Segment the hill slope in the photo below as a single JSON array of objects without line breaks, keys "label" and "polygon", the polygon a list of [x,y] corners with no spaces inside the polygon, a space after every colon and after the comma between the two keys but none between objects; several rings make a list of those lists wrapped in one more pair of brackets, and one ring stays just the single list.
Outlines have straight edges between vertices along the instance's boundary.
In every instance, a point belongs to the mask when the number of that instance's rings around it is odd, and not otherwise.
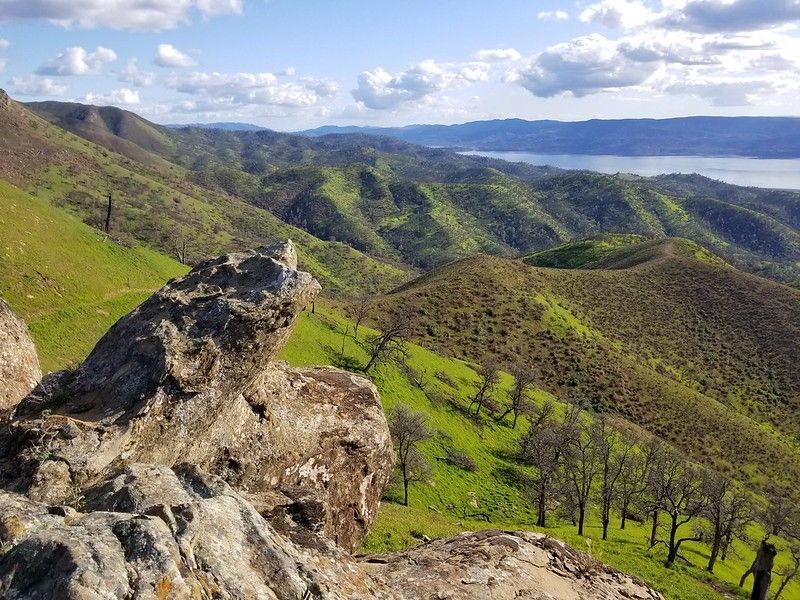
[{"label": "hill slope", "polygon": [[[573,393],[583,396],[599,411],[616,413],[679,446],[688,454],[766,490],[776,486],[791,489],[800,476],[800,427],[794,417],[800,410],[800,379],[795,360],[800,354],[800,291],[734,270],[688,240],[636,240],[606,256],[610,269],[546,269],[529,267],[520,262],[482,256],[456,262],[402,287],[379,302],[388,312],[405,306],[416,313],[415,335],[425,345],[476,361],[493,355],[508,367],[521,359],[534,367],[544,388],[557,395]],[[579,243],[575,253],[585,252]]]},{"label": "hill slope", "polygon": [[100,228],[104,219],[108,193],[112,193],[114,203],[111,236],[126,244],[143,244],[169,255],[177,256],[176,247],[181,248],[186,241],[186,258],[191,261],[230,250],[256,247],[270,240],[290,238],[297,242],[302,265],[315,271],[329,293],[385,289],[409,278],[407,269],[373,259],[344,244],[320,239],[284,222],[274,215],[218,188],[210,189],[192,182],[183,168],[169,162],[149,151],[172,147],[169,138],[162,136],[164,130],[124,111],[47,103],[53,121],[67,123],[90,141],[51,124],[22,105],[12,101],[3,92],[0,104],[0,178],[68,210],[90,225]]}]

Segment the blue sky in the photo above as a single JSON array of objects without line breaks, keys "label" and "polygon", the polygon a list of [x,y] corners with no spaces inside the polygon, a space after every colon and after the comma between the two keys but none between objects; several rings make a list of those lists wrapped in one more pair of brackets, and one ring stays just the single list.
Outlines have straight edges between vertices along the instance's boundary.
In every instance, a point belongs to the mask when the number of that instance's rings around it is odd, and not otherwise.
[{"label": "blue sky", "polygon": [[423,122],[452,123],[478,119],[511,117],[574,120],[591,118],[662,117],[697,114],[800,115],[800,0],[616,0],[548,1],[407,0],[403,2],[338,0],[0,0],[0,85],[19,100],[54,99],[123,106],[158,122],[247,121],[286,131],[326,124],[398,125]]}]

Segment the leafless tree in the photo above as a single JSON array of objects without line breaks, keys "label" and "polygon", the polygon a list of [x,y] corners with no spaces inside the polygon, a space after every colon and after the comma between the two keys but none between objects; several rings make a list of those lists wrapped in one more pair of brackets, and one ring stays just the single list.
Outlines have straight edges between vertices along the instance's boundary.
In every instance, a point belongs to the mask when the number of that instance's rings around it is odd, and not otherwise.
[{"label": "leafless tree", "polygon": [[618,479],[616,496],[621,514],[620,529],[624,530],[632,506],[637,505],[647,491],[650,477],[651,471],[661,449],[661,444],[655,439],[645,444],[640,444],[629,454]]},{"label": "leafless tree", "polygon": [[537,507],[537,519],[536,526],[546,527],[547,503],[551,497],[560,474],[564,441],[564,433],[563,424],[558,421],[555,416],[555,405],[548,400],[532,414],[530,429],[521,439],[521,461],[534,467],[536,474],[531,480],[532,494]]},{"label": "leafless tree", "polygon": [[740,580],[739,585],[741,588],[750,574],[754,575],[754,581],[751,596],[751,600],[766,600],[771,581],[772,574],[771,573],[777,553],[776,545],[769,543],[765,538],[761,543],[758,549],[753,563],[743,575]]},{"label": "leafless tree", "polygon": [[715,474],[708,474],[705,479],[704,492],[707,502],[702,514],[709,522],[709,542],[711,550],[707,570],[713,573],[715,564],[720,555],[724,545],[735,537],[743,538],[746,526],[753,521],[753,513],[751,501],[747,494],[739,488],[728,478]]},{"label": "leafless tree", "polygon": [[679,537],[679,529],[703,513],[707,505],[707,500],[703,492],[703,474],[689,464],[681,457],[673,453],[665,453],[654,472],[655,485],[659,499],[659,508],[665,512],[669,518],[667,525],[667,540],[656,539],[652,544],[663,543],[668,549],[666,564],[670,567],[678,558],[682,558],[679,553],[681,545],[688,541],[702,541],[702,533],[686,537]]},{"label": "leafless tree", "polygon": [[428,476],[429,466],[427,461],[417,448],[418,444],[432,437],[432,433],[427,425],[427,416],[423,413],[411,410],[404,404],[398,404],[389,412],[388,421],[396,457],[396,466],[403,485],[403,504],[408,507],[409,489],[410,483],[422,481]]},{"label": "leafless tree", "polygon": [[408,315],[401,311],[392,314],[382,331],[368,337],[363,344],[369,358],[364,368],[364,372],[368,373],[377,364],[396,361],[404,361],[408,355],[406,346],[411,334],[411,325]]},{"label": "leafless tree", "polygon": [[176,257],[180,263],[183,265],[187,264],[187,248],[188,242],[186,238],[182,238],[180,239],[176,239],[174,247]]},{"label": "leafless tree", "polygon": [[470,413],[474,405],[476,407],[474,416],[478,417],[482,408],[490,397],[499,380],[500,371],[497,362],[492,359],[488,359],[479,366],[478,373],[480,378],[477,389],[471,400],[468,410]]},{"label": "leafless tree", "polygon": [[590,433],[594,441],[595,453],[598,464],[601,508],[602,536],[603,541],[608,538],[608,531],[611,509],[616,497],[618,483],[625,469],[635,450],[635,443],[624,438],[610,425],[605,417],[601,416],[596,419]]},{"label": "leafless tree", "polygon": [[355,339],[358,340],[358,335],[359,327],[368,316],[372,309],[373,305],[373,299],[370,295],[362,294],[353,299],[351,306],[351,314],[354,321],[354,330],[353,334]]},{"label": "leafless tree", "polygon": [[787,565],[781,568],[778,573],[782,579],[779,587],[774,597],[774,600],[780,600],[781,597],[787,585],[797,577],[800,572],[800,543],[794,543],[790,545],[789,551],[792,561],[792,565]]},{"label": "leafless tree", "polygon": [[587,507],[598,472],[597,448],[595,437],[578,418],[573,424],[566,424],[565,439],[564,466],[567,480],[571,483],[570,488],[578,512],[578,534],[583,535]]},{"label": "leafless tree", "polygon": [[512,429],[515,429],[517,424],[519,415],[528,409],[529,401],[529,394],[535,383],[535,375],[533,369],[522,363],[518,363],[512,370],[512,374],[514,378],[514,384],[509,394],[510,403],[506,410],[498,417],[498,421],[503,421],[508,414],[513,413]]}]

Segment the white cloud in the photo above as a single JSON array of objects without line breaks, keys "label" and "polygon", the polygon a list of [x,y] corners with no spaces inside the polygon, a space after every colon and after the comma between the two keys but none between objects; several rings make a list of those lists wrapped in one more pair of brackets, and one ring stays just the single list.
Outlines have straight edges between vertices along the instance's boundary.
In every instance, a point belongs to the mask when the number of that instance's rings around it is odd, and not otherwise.
[{"label": "white cloud", "polygon": [[542,11],[537,14],[537,19],[544,21],[561,21],[569,19],[569,13],[563,10],[556,10],[554,11]]},{"label": "white cloud", "polygon": [[138,61],[136,58],[132,58],[127,62],[126,66],[119,74],[119,81],[129,83],[137,87],[144,87],[151,86],[155,81],[155,73],[142,71],[138,66]]},{"label": "white cloud", "polygon": [[585,23],[595,23],[611,28],[620,28],[629,29],[641,27],[655,18],[655,13],[648,8],[641,0],[603,0],[589,6],[580,13],[580,20]]},{"label": "white cloud", "polygon": [[653,63],[635,61],[620,51],[617,43],[599,34],[591,34],[552,46],[534,57],[527,66],[508,73],[507,80],[518,84],[537,96],[550,97],[562,94],[569,94],[579,97],[594,93],[642,84],[654,73],[657,67]]},{"label": "white cloud", "polygon": [[675,9],[668,12],[661,22],[663,26],[695,31],[713,32],[738,31],[753,31],[782,25],[800,20],[800,2],[793,0],[674,0],[669,4],[675,4]]},{"label": "white cloud", "polygon": [[11,43],[6,39],[2,38],[0,38],[0,49],[4,49],[10,47]]},{"label": "white cloud", "polygon": [[492,63],[496,62],[513,61],[519,60],[521,57],[520,53],[515,48],[502,48],[500,49],[486,49],[478,51],[475,55],[475,59],[479,61]]},{"label": "white cloud", "polygon": [[192,57],[176,48],[172,45],[167,43],[163,43],[158,45],[154,62],[157,66],[166,67],[185,68],[195,66],[196,62]]},{"label": "white cloud", "polygon": [[80,100],[86,103],[98,105],[135,105],[141,103],[139,92],[128,88],[121,88],[102,94],[89,93]]},{"label": "white cloud", "polygon": [[258,73],[238,73],[234,74],[195,72],[187,76],[171,78],[167,85],[180,92],[197,96],[199,98],[184,103],[184,107],[200,107],[195,109],[205,111],[224,105],[231,106],[260,105],[279,106],[295,108],[313,106],[323,98],[333,96],[338,90],[338,84],[333,81],[308,78],[295,82],[279,83],[276,75],[268,72]]},{"label": "white cloud", "polygon": [[11,77],[10,83],[15,94],[25,96],[59,96],[64,94],[68,87],[66,84],[59,83],[49,78],[32,75],[19,77]]},{"label": "white cloud", "polygon": [[438,92],[460,83],[470,83],[488,78],[487,65],[480,63],[439,64],[432,60],[426,60],[413,65],[405,71],[392,75],[380,67],[371,71],[363,72],[358,78],[358,87],[351,92],[355,100],[363,103],[366,107],[378,110],[392,109],[407,102],[420,100],[431,94]]},{"label": "white cloud", "polygon": [[7,65],[7,59],[4,58],[0,58],[0,73],[2,73],[5,69]]},{"label": "white cloud", "polygon": [[106,64],[116,60],[118,55],[112,50],[99,45],[92,53],[80,46],[68,48],[54,59],[37,70],[37,74],[41,75],[60,76],[84,75],[96,73]]},{"label": "white cloud", "polygon": [[0,21],[41,19],[56,23],[65,27],[77,25],[86,28],[108,27],[114,29],[145,30],[158,30],[171,29],[191,21],[192,13],[197,12],[205,18],[223,14],[242,14],[242,0],[80,0],[76,1],[58,0],[1,0]]}]

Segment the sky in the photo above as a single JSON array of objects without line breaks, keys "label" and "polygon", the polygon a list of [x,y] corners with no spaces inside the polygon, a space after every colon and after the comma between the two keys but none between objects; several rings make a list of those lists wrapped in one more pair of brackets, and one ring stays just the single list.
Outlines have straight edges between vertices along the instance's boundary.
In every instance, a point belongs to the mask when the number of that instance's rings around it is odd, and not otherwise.
[{"label": "sky", "polygon": [[402,0],[0,0],[0,86],[18,101],[57,100],[120,106],[159,123],[243,121],[287,132],[328,124],[390,126],[418,123],[453,123],[496,118],[579,120],[595,118],[659,118],[692,115],[800,115],[800,0]]}]

